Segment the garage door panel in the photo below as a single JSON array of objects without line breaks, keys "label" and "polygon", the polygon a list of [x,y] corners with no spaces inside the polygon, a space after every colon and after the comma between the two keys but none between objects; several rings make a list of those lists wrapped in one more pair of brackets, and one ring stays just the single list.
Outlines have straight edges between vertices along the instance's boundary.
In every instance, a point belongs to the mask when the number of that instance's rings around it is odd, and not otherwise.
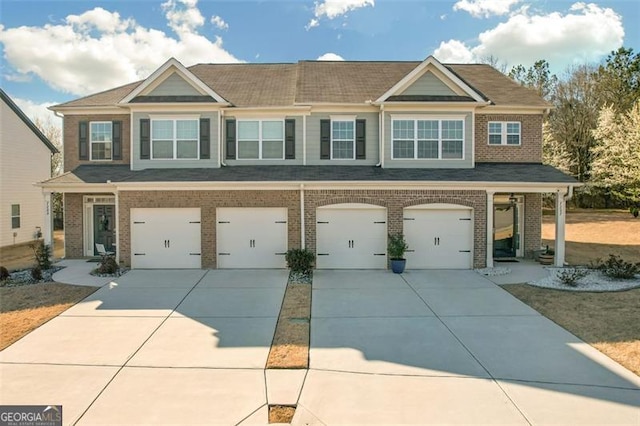
[{"label": "garage door panel", "polygon": [[218,208],[217,213],[217,236],[218,268],[286,268],[285,254],[288,244],[288,230],[287,217],[288,213],[286,208]]},{"label": "garage door panel", "polygon": [[356,208],[352,209],[342,208],[319,208],[316,212],[316,235],[317,269],[386,269],[386,208]]},{"label": "garage door panel", "polygon": [[408,269],[468,269],[472,267],[473,232],[472,213],[470,209],[421,209],[405,209],[403,222],[405,238],[409,246],[410,251],[406,255]]},{"label": "garage door panel", "polygon": [[199,208],[137,208],[131,210],[131,230],[132,268],[185,269],[201,267],[201,214]]}]

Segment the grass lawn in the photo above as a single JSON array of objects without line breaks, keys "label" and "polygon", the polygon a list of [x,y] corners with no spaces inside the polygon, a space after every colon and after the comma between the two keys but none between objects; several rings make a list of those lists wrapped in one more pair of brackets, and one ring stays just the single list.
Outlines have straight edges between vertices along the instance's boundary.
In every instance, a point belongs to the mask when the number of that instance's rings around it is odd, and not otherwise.
[{"label": "grass lawn", "polygon": [[57,283],[40,283],[42,284],[26,285],[18,287],[0,288],[0,351],[25,335],[56,316],[97,290],[98,287],[79,286]]},{"label": "grass lawn", "polygon": [[[618,292],[599,293],[562,291],[538,288],[523,284],[501,286],[506,290],[519,299],[630,370],[640,376],[640,323],[639,319],[640,289]],[[606,259],[609,254],[616,254],[631,262],[640,262],[640,219],[632,217],[628,212],[597,210],[569,210],[567,214],[566,227],[566,260],[571,265],[585,265],[599,258]],[[554,240],[553,216],[544,215],[542,230],[543,244],[553,246]]]}]

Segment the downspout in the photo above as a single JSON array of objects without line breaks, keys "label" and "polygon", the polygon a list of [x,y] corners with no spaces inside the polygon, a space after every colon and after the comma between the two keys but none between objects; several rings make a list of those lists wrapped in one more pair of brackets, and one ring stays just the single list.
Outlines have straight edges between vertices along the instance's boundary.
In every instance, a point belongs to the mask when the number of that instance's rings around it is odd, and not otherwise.
[{"label": "downspout", "polygon": [[380,104],[379,127],[379,161],[376,167],[380,167],[384,168],[384,139],[385,135],[384,130],[384,104]]},{"label": "downspout", "polygon": [[223,148],[222,137],[222,130],[224,123],[224,109],[220,109],[220,122],[218,130],[218,157],[219,167],[222,166],[226,167],[227,166],[224,162],[223,157],[223,153],[222,146]]},{"label": "downspout", "polygon": [[300,219],[301,227],[300,225],[301,231],[301,248],[304,249],[306,248],[305,229],[305,216],[304,199],[305,201],[304,194],[304,184],[300,183],[300,215],[301,215]]},{"label": "downspout", "polygon": [[302,139],[303,147],[303,166],[306,165],[307,159],[306,151],[307,145],[306,141],[307,143],[306,137],[307,139],[306,122],[306,115],[302,115],[303,121],[303,141]]}]

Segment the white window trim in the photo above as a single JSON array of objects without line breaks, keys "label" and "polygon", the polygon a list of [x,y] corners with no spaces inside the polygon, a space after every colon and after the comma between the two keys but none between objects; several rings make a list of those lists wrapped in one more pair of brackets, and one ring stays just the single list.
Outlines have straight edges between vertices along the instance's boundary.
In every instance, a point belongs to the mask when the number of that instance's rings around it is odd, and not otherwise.
[{"label": "white window trim", "polygon": [[[521,146],[522,142],[522,123],[518,121],[489,121],[487,125],[487,144],[491,146]],[[519,131],[517,134],[519,137],[519,144],[507,144],[507,135],[514,135],[517,133],[508,133],[507,130],[508,124],[518,124]],[[490,136],[497,133],[490,133],[489,129],[491,124],[501,124],[501,144],[490,143]]]},{"label": "white window trim", "polygon": [[[391,143],[391,160],[408,161],[460,161],[465,160],[466,134],[466,116],[454,115],[456,116],[430,115],[401,115],[391,114],[391,121],[390,137]],[[418,158],[417,133],[418,129],[417,125],[417,121],[439,121],[438,134],[438,158]],[[463,136],[462,143],[462,158],[442,158],[442,121],[462,121],[462,132]],[[395,121],[414,121],[414,158],[395,158],[394,153],[394,145],[393,130]]]},{"label": "white window trim", "polygon": [[[199,124],[200,116],[198,115],[149,115],[150,123],[150,132],[149,136],[150,140],[150,159],[157,161],[192,161],[200,159],[200,122]],[[192,121],[197,121],[197,156],[193,158],[177,158],[177,120]],[[153,125],[154,121],[162,121],[160,120],[173,121],[173,158],[155,158],[153,155]]]},{"label": "white window trim", "polygon": [[[350,161],[356,159],[356,115],[330,115],[330,159],[340,161]],[[334,122],[353,122],[353,137],[351,141],[352,143],[352,151],[353,153],[352,158],[334,158],[334,145],[333,130]],[[337,141],[345,141],[340,139]]]},{"label": "white window trim", "polygon": [[[254,161],[258,160],[263,161],[276,161],[285,159],[286,140],[285,129],[285,122],[284,118],[270,118],[249,118],[237,119],[236,134],[236,160],[241,161]],[[263,158],[263,143],[262,126],[264,121],[271,122],[280,122],[282,125],[282,158]],[[240,143],[239,132],[240,122],[258,122],[258,158],[239,158],[239,144]],[[267,142],[275,140],[266,139]]]},{"label": "white window trim", "polygon": [[[104,162],[113,161],[113,121],[90,121],[89,124],[88,134],[89,144],[89,155],[90,161],[99,162]],[[92,139],[92,133],[91,128],[93,124],[111,124],[111,158],[105,159],[93,159],[93,151],[92,146],[94,142]],[[95,143],[103,143],[105,142],[100,142],[96,141]]]},{"label": "white window trim", "polygon": [[[11,204],[11,229],[20,229],[22,225],[21,214],[22,213],[21,204],[17,203],[15,204]],[[13,226],[13,222],[14,218],[18,218],[20,222],[19,226],[15,227]],[[13,212],[13,206],[18,206],[18,211],[19,209],[18,215],[14,215]]]}]

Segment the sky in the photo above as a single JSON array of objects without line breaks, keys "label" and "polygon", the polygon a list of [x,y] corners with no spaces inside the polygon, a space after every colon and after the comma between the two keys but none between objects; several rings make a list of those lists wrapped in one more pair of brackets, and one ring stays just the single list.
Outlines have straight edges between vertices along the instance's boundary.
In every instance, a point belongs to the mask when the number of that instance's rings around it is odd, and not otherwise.
[{"label": "sky", "polygon": [[199,63],[246,62],[274,63],[307,60],[421,60],[432,54],[443,63],[481,62],[491,58],[507,69],[519,64],[529,66],[539,59],[547,59],[552,71],[561,75],[570,65],[602,62],[610,52],[623,46],[640,52],[640,0],[597,0],[593,3],[559,0],[233,0],[0,0],[0,85],[31,118],[52,119],[56,126],[60,123],[46,107],[145,78],[172,56],[187,66]]}]

